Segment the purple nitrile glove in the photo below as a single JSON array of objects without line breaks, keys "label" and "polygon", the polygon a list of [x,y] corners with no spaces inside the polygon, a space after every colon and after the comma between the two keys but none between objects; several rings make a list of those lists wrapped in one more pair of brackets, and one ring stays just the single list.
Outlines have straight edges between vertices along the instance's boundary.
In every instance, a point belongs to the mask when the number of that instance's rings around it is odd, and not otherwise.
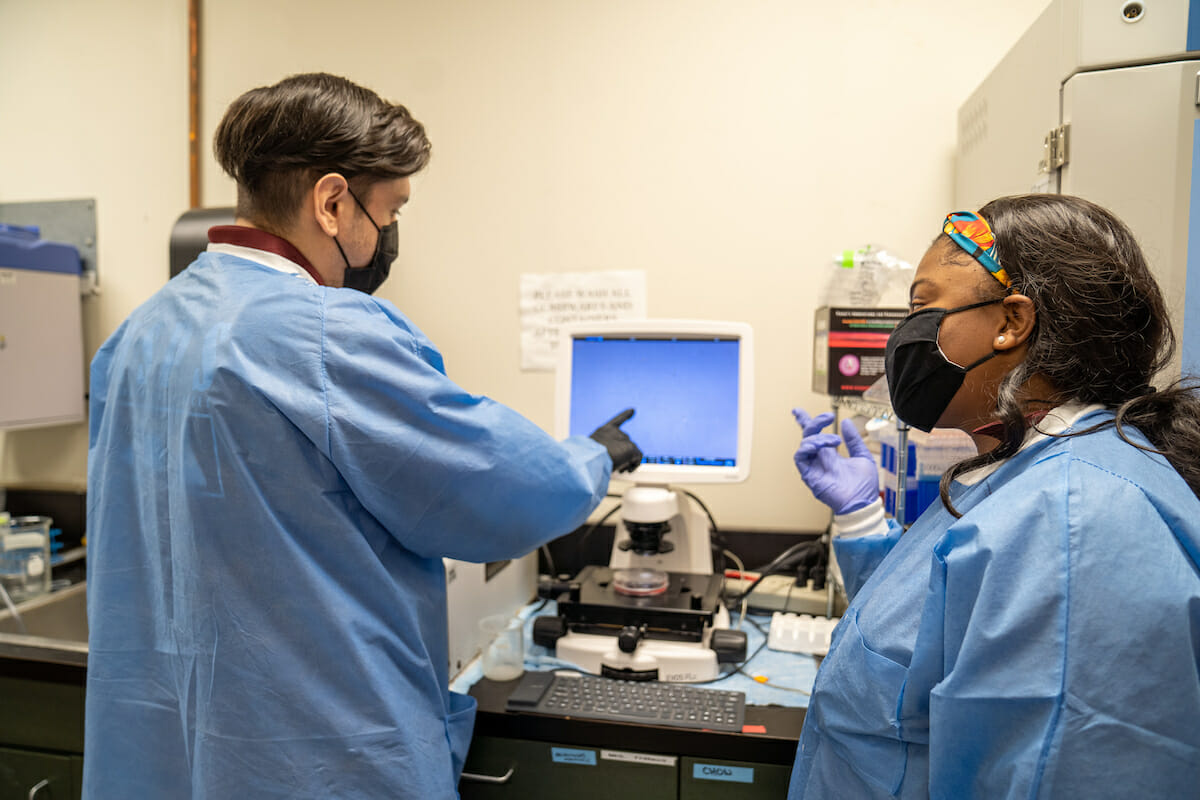
[{"label": "purple nitrile glove", "polygon": [[[826,412],[814,418],[802,409],[793,409],[793,414],[805,435],[793,458],[802,478],[817,499],[831,507],[836,514],[844,514],[864,508],[879,497],[878,465],[850,419],[842,422],[842,436],[819,432],[833,421],[834,414]],[[844,439],[849,457],[838,455],[837,448]]]}]

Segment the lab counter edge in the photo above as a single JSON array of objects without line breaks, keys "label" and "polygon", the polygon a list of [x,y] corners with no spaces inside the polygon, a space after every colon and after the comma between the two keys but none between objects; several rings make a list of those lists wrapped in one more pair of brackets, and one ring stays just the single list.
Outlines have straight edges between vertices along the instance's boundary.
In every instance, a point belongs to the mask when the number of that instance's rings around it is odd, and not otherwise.
[{"label": "lab counter edge", "polygon": [[479,703],[473,735],[550,742],[558,744],[640,751],[651,753],[785,765],[793,764],[806,709],[798,706],[746,705],[744,725],[760,729],[764,732],[720,732],[685,728],[549,716],[506,710],[507,698],[521,680],[501,681],[481,678],[468,691]]}]

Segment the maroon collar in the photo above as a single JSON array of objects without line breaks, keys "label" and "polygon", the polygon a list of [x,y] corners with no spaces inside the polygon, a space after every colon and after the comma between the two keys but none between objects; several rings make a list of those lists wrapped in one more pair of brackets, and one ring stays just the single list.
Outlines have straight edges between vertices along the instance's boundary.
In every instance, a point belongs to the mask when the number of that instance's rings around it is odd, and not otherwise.
[{"label": "maroon collar", "polygon": [[326,285],[324,280],[303,254],[288,241],[275,235],[259,229],[236,225],[222,225],[211,227],[208,232],[208,238],[211,243],[240,246],[272,253],[283,257],[303,268],[320,285]]},{"label": "maroon collar", "polygon": [[[1004,438],[1004,427],[1002,423],[997,421],[986,424],[975,429],[971,433],[974,435],[982,435],[1001,440]],[[1030,413],[1025,418],[1031,427],[1035,426],[1050,412],[1043,410]]]}]

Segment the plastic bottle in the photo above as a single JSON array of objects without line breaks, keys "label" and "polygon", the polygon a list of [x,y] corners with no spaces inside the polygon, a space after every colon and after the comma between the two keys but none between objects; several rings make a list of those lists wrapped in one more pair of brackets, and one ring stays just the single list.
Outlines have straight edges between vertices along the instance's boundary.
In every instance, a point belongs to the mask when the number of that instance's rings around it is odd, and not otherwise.
[{"label": "plastic bottle", "polygon": [[[957,429],[935,428],[929,434],[912,428],[908,434],[908,457],[904,519],[897,521],[908,526],[917,519],[924,510],[938,500],[940,479],[952,465],[977,454],[975,444],[968,435]],[[881,481],[884,491],[885,512],[895,515],[897,492],[898,433],[893,425],[879,427],[874,433],[880,444],[879,456]]]}]

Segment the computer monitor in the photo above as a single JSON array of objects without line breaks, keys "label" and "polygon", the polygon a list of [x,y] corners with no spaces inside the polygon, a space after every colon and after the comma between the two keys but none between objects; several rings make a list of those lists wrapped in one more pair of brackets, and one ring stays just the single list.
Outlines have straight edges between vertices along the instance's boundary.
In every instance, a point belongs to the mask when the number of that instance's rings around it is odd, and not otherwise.
[{"label": "computer monitor", "polygon": [[625,408],[635,408],[635,416],[621,427],[644,453],[643,463],[633,473],[614,473],[614,478],[654,485],[728,483],[743,481],[749,475],[753,416],[753,352],[751,327],[745,323],[655,319],[572,324],[561,331],[557,380],[556,435],[587,435]]}]

